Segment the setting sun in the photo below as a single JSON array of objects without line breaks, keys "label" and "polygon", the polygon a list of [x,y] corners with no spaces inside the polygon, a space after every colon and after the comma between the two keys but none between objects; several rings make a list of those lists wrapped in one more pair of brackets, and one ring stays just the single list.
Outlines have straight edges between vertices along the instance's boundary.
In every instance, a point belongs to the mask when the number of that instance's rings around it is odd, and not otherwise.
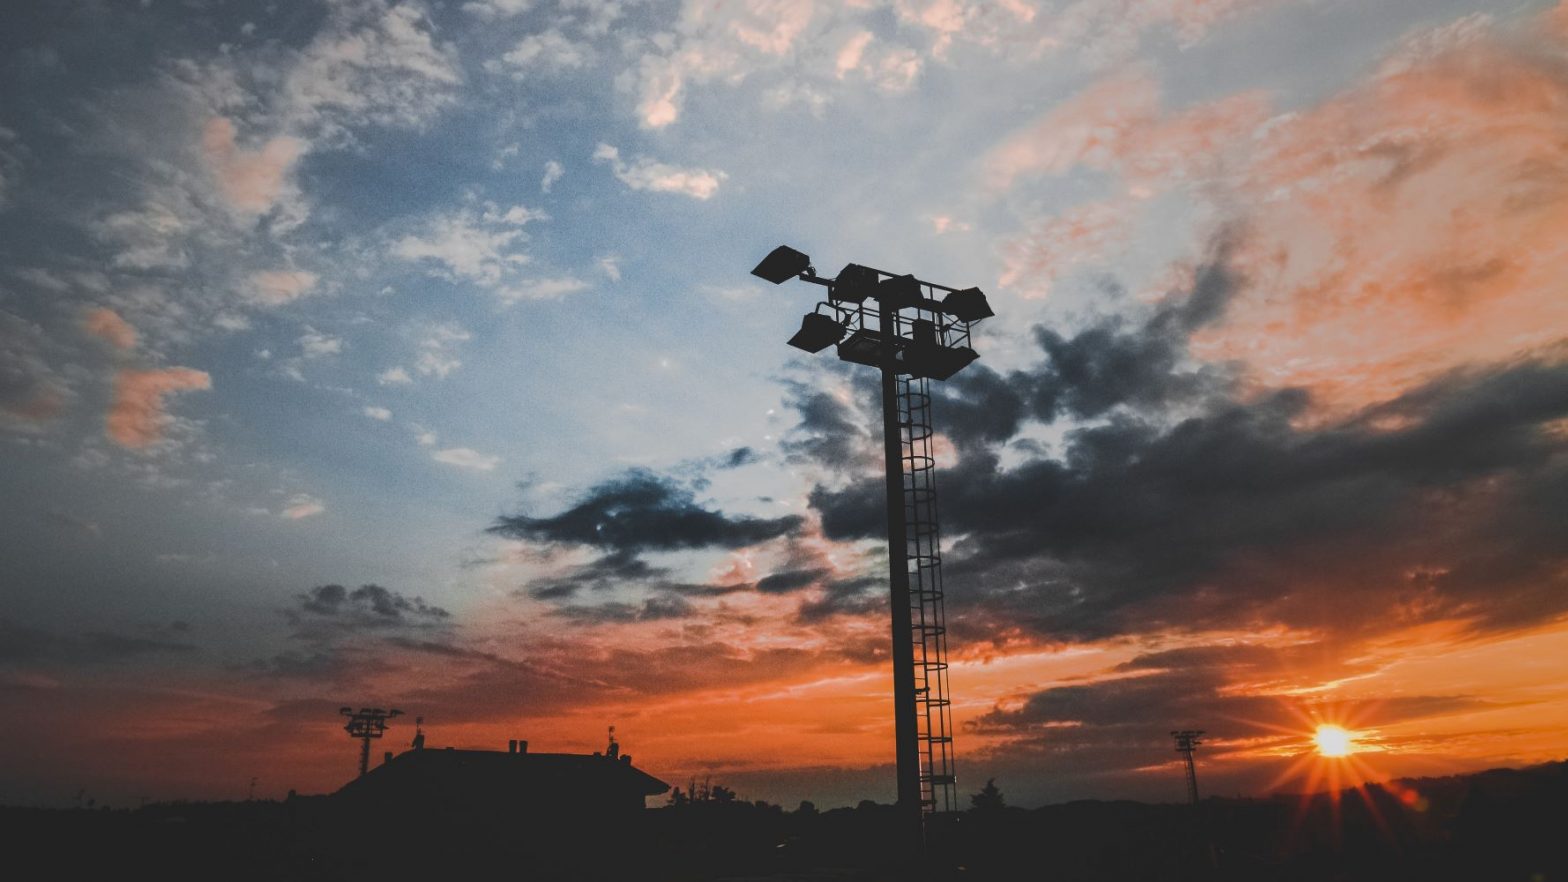
[{"label": "setting sun", "polygon": [[1314,738],[1319,754],[1326,757],[1341,757],[1349,755],[1354,751],[1351,733],[1342,727],[1330,724],[1317,726]]}]

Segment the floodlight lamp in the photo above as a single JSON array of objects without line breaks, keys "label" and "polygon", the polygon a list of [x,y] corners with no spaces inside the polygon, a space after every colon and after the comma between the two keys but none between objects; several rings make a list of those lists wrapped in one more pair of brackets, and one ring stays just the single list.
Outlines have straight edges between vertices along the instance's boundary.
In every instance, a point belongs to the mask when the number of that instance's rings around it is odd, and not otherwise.
[{"label": "floodlight lamp", "polygon": [[886,279],[879,283],[876,295],[885,307],[896,310],[916,305],[921,299],[922,294],[920,282],[912,275],[902,275]]},{"label": "floodlight lamp", "polygon": [[851,334],[848,339],[839,344],[837,351],[840,359],[869,366],[880,366],[882,362],[882,339],[879,332],[861,329]]},{"label": "floodlight lamp", "polygon": [[851,263],[845,266],[836,277],[830,291],[830,298],[836,301],[861,303],[869,296],[875,294],[880,276],[876,271],[870,268]]},{"label": "floodlight lamp", "polygon": [[813,353],[819,352],[843,339],[846,330],[831,316],[813,312],[804,315],[800,330],[787,341],[788,345]]},{"label": "floodlight lamp", "polygon": [[942,302],[942,311],[960,321],[971,322],[994,316],[995,314],[990,307],[986,297],[979,288],[969,288],[948,294]]},{"label": "floodlight lamp", "polygon": [[807,255],[788,246],[781,245],[771,252],[752,270],[752,274],[775,284],[780,284],[798,276],[810,268],[810,259]]},{"label": "floodlight lamp", "polygon": [[955,347],[936,345],[912,346],[904,352],[903,363],[904,369],[914,376],[941,381],[948,379],[978,358],[977,353],[971,348],[963,346]]}]

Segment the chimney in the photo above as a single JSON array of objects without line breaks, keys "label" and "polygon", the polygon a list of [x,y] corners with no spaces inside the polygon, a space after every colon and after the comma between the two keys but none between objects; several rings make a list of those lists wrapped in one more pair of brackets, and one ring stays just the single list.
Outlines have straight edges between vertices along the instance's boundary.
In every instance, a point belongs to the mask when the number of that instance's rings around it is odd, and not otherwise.
[{"label": "chimney", "polygon": [[621,763],[629,766],[631,763],[631,754],[621,754],[620,759]]},{"label": "chimney", "polygon": [[518,751],[518,744],[517,740],[513,739],[508,741],[508,754],[516,754]]},{"label": "chimney", "polygon": [[384,753],[383,764],[388,763],[392,761],[394,755],[392,751],[388,751]]},{"label": "chimney", "polygon": [[517,752],[520,754],[526,754],[528,751],[528,740],[517,740]]}]

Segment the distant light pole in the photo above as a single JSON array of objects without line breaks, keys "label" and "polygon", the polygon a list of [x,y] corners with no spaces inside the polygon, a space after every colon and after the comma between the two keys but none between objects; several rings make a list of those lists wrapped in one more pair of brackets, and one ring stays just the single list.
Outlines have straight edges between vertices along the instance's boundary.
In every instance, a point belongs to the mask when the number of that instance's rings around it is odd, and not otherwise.
[{"label": "distant light pole", "polygon": [[350,707],[340,707],[340,714],[349,718],[344,728],[352,738],[362,740],[358,775],[363,776],[368,772],[371,740],[383,737],[389,719],[403,714],[402,710],[394,709],[389,711],[376,708],[363,708],[356,712]]},{"label": "distant light pole", "polygon": [[1204,734],[1204,730],[1178,730],[1170,733],[1175,740],[1176,751],[1184,757],[1189,803],[1196,806],[1199,802],[1194,755],[1196,747],[1202,743],[1199,737]]},{"label": "distant light pole", "polygon": [[971,346],[971,325],[994,314],[979,288],[956,289],[852,263],[831,279],[818,276],[807,254],[780,245],[758,264],[752,274],[778,285],[793,278],[827,288],[827,298],[806,315],[789,345],[815,354],[835,344],[840,359],[877,368],[881,375],[895,716],[897,800],[919,836],[924,812],[957,810],[938,517],[934,481],[935,461],[928,380],[946,380],[978,358]]}]

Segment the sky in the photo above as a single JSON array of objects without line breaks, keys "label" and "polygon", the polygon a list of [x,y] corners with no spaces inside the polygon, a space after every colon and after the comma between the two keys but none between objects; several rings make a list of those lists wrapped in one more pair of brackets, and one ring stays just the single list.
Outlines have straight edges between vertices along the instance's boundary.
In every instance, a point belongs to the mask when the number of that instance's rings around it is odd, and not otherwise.
[{"label": "sky", "polygon": [[[432,746],[599,751],[611,724],[638,766],[672,783],[711,777],[751,799],[832,806],[894,797],[878,386],[868,370],[784,346],[821,289],[764,283],[747,271],[781,242],[806,251],[824,276],[853,261],[987,292],[997,315],[977,328],[978,362],[939,388],[934,402],[961,799],[991,779],[1020,806],[1084,798],[1184,799],[1170,729],[1205,729],[1198,771],[1204,793],[1300,792],[1331,780],[1443,774],[1562,758],[1568,719],[1568,179],[1568,2],[1456,0],[548,0],[252,2],[64,2],[9,9],[0,49],[0,803],[48,805],[235,798],[333,791],[356,771],[339,706],[403,708],[383,747],[404,750],[418,714]],[[1314,756],[1312,732],[1325,722],[1352,730],[1356,754],[1336,762]]]}]

